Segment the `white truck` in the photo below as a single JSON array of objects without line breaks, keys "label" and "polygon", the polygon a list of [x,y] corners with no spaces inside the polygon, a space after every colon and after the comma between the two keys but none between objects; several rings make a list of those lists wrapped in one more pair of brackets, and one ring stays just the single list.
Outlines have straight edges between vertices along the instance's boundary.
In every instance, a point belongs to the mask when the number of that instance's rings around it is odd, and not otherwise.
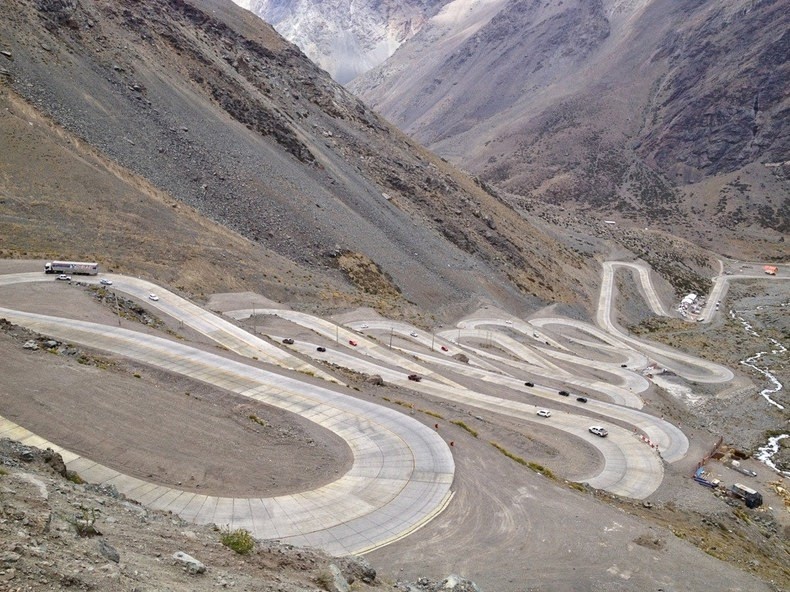
[{"label": "white truck", "polygon": [[92,262],[55,261],[50,262],[46,262],[44,266],[44,272],[47,274],[59,274],[82,275],[97,275],[99,271],[98,263]]}]

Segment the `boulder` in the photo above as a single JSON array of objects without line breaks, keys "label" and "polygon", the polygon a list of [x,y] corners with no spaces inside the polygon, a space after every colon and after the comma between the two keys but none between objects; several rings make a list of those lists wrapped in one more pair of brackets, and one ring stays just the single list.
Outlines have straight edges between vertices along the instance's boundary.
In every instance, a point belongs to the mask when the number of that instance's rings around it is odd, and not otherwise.
[{"label": "boulder", "polygon": [[346,556],[337,560],[337,563],[345,575],[347,580],[353,584],[357,579],[367,584],[373,584],[376,580],[376,571],[365,558],[356,556]]},{"label": "boulder", "polygon": [[172,557],[177,563],[182,565],[185,571],[193,575],[201,574],[206,571],[206,567],[203,563],[191,556],[181,551],[177,551]]},{"label": "boulder", "polygon": [[55,452],[51,448],[47,448],[42,454],[42,457],[45,463],[51,467],[54,471],[63,477],[67,477],[67,468],[61,455]]},{"label": "boulder", "polygon": [[99,540],[98,547],[99,552],[102,556],[111,561],[115,563],[119,563],[120,559],[120,555],[116,549],[103,540]]},{"label": "boulder", "polygon": [[327,588],[328,592],[351,592],[351,587],[340,569],[334,564],[329,564],[329,571],[332,578],[330,582],[327,582]]}]

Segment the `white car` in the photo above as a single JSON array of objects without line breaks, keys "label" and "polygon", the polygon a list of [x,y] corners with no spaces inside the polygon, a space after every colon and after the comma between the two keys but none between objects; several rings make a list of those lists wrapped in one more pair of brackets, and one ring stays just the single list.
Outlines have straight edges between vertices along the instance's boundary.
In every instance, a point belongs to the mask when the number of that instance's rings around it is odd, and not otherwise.
[{"label": "white car", "polygon": [[547,410],[542,409],[537,412],[538,417],[539,416],[542,417],[547,418],[551,417],[551,412]]},{"label": "white car", "polygon": [[110,280],[105,278],[100,279],[100,285],[106,285],[108,286],[113,284],[114,283]]},{"label": "white car", "polygon": [[65,281],[70,281],[72,280],[71,276],[64,274],[59,274],[56,279],[58,280]]},{"label": "white car", "polygon": [[604,428],[600,426],[592,426],[589,428],[589,432],[600,437],[605,437],[608,435],[608,431]]},{"label": "white car", "polygon": [[512,325],[512,321],[508,320],[507,321],[506,319],[505,324],[510,325]]},{"label": "white car", "polygon": [[148,299],[154,301],[159,301],[159,297],[155,294],[154,293],[150,293],[148,296]]},{"label": "white car", "polygon": [[418,333],[414,331],[413,330],[410,334],[411,337],[418,337]]},{"label": "white car", "polygon": [[370,328],[368,327],[370,326],[366,323],[362,324],[361,328],[364,329]]}]

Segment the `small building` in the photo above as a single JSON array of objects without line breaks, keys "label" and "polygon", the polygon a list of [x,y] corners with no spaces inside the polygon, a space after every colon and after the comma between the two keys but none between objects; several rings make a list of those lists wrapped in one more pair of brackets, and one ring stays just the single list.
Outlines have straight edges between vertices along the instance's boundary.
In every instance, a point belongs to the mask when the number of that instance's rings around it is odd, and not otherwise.
[{"label": "small building", "polygon": [[687,307],[691,305],[697,301],[698,296],[694,293],[688,293],[681,301],[681,305],[683,305]]}]

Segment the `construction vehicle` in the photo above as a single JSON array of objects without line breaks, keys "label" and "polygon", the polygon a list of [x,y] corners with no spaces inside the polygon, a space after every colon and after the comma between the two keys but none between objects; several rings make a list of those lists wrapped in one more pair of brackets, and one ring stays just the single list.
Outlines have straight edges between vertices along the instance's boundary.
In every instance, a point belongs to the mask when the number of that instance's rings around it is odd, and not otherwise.
[{"label": "construction vehicle", "polygon": [[713,489],[717,489],[721,483],[719,479],[715,478],[705,471],[704,467],[699,467],[695,472],[694,476],[694,480],[698,483],[702,485]]},{"label": "construction vehicle", "polygon": [[47,274],[57,274],[86,275],[97,275],[99,271],[98,263],[92,262],[53,261],[51,262],[46,262],[44,266],[44,272]]},{"label": "construction vehicle", "polygon": [[760,506],[763,502],[762,496],[759,492],[744,485],[737,483],[732,486],[730,490],[733,495],[744,500],[746,506],[750,508],[755,508]]}]

